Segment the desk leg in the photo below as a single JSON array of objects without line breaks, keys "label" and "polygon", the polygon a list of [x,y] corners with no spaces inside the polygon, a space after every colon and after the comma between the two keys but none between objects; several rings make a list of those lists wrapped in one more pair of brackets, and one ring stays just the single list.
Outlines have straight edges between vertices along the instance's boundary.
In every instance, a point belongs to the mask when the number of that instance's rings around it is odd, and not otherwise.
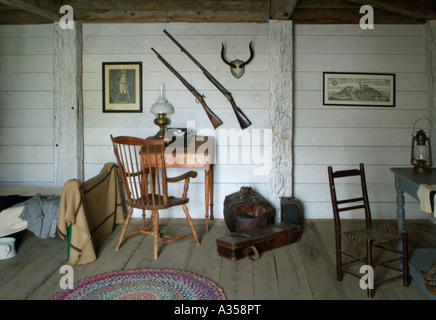
[{"label": "desk leg", "polygon": [[213,210],[214,203],[213,202],[214,181],[214,179],[213,172],[214,168],[213,164],[211,164],[210,167],[209,173],[210,177],[209,182],[210,183],[209,188],[209,192],[210,192],[209,196],[210,214],[210,219],[212,220],[214,219]]},{"label": "desk leg", "polygon": [[210,190],[210,168],[205,168],[205,210],[206,228],[206,232],[210,231],[209,230],[209,204],[210,194],[209,196]]},{"label": "desk leg", "polygon": [[[399,179],[396,175],[395,178],[396,197],[397,211],[397,226],[398,232],[402,232],[404,230],[405,226],[405,211],[404,206],[405,202],[404,195],[404,191],[401,187],[400,184]],[[397,249],[402,251],[402,243],[403,242],[399,241]]]},{"label": "desk leg", "polygon": [[397,193],[396,197],[397,211],[397,227],[399,232],[403,231],[405,227],[405,211],[404,206],[405,202],[404,195],[404,190],[399,186],[399,182],[397,178],[395,179],[396,189],[396,193]]}]

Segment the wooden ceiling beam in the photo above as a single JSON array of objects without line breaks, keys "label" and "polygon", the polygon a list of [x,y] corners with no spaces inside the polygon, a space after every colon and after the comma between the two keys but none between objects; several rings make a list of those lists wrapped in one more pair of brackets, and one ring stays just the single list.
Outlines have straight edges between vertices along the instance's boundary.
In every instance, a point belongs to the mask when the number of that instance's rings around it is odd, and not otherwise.
[{"label": "wooden ceiling beam", "polygon": [[92,10],[78,11],[74,10],[75,20],[87,22],[126,22],[135,23],[154,22],[152,23],[161,22],[163,23],[168,22],[251,22],[261,23],[269,21],[269,11],[252,12],[230,11],[208,10]]},{"label": "wooden ceiling beam", "polygon": [[196,10],[241,11],[269,11],[270,4],[270,0],[146,0],[126,0],[122,1],[118,0],[63,0],[64,3],[72,6],[76,11],[95,10],[111,10],[115,11],[120,10],[156,10],[160,11],[173,10]]},{"label": "wooden ceiling beam", "polygon": [[[294,23],[299,24],[354,24],[358,25],[362,16],[360,13],[358,8],[356,9],[301,9],[297,8],[294,12],[291,18]],[[425,19],[416,19],[411,17],[407,17],[382,10],[378,10],[375,14],[375,23],[382,24],[420,24],[425,23]]]},{"label": "wooden ceiling beam", "polygon": [[56,12],[56,5],[55,0],[0,0],[0,4],[6,5],[12,9],[21,10],[44,19],[46,19],[52,22],[60,19],[61,15]]},{"label": "wooden ceiling beam", "polygon": [[47,19],[25,11],[19,10],[0,10],[0,25],[20,25],[39,24],[43,24],[52,23],[52,19]]},{"label": "wooden ceiling beam", "polygon": [[49,23],[60,19],[59,7],[64,3],[73,6],[75,21],[108,23],[127,22],[137,23],[158,22],[248,22],[264,23],[271,19],[280,20],[292,20],[296,23],[317,24],[359,23],[362,16],[359,11],[361,5],[371,5],[375,11],[375,23],[386,24],[401,24],[424,23],[429,19],[436,19],[436,0],[331,0],[327,1],[315,0],[146,0],[28,0],[0,0],[0,24],[23,23]]},{"label": "wooden ceiling beam", "polygon": [[414,1],[400,0],[346,0],[353,3],[357,3],[363,5],[368,5],[372,6],[375,10],[380,9],[397,14],[416,19],[436,19],[436,8],[434,0]]},{"label": "wooden ceiling beam", "polygon": [[300,0],[271,0],[270,11],[270,18],[274,20],[289,20],[293,13],[299,1]]},{"label": "wooden ceiling beam", "polygon": [[270,0],[158,0],[128,0],[124,1],[114,0],[69,0],[68,4],[72,6],[74,10],[76,20],[95,22],[190,22],[267,22],[269,18]]}]

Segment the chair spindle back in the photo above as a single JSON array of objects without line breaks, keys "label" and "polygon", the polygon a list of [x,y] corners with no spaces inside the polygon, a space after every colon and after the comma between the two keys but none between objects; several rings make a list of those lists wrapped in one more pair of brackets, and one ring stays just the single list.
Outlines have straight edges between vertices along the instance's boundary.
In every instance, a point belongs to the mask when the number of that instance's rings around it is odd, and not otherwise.
[{"label": "chair spindle back", "polygon": [[115,155],[117,159],[119,171],[126,193],[127,199],[130,206],[140,208],[144,206],[165,206],[168,198],[164,154],[165,145],[163,140],[151,140],[127,136],[111,137]]}]

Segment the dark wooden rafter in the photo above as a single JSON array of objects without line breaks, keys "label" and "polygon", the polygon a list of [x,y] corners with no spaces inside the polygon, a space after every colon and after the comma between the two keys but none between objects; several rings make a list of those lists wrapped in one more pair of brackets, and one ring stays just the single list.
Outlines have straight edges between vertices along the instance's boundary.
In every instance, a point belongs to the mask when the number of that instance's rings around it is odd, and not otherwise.
[{"label": "dark wooden rafter", "polygon": [[288,20],[291,18],[294,11],[299,1],[300,0],[271,0],[270,11],[270,18],[274,20]]},{"label": "dark wooden rafter", "polygon": [[361,5],[370,5],[374,8],[375,22],[379,24],[421,24],[429,20],[436,20],[436,0],[279,0],[136,0],[0,0],[0,24],[26,24],[49,23],[59,20],[62,16],[58,9],[65,4],[73,7],[75,20],[85,22],[106,22],[110,23],[125,22],[139,23],[156,22],[249,22],[263,23],[272,20],[291,20],[296,24],[350,24],[359,23],[361,16],[360,9]]},{"label": "dark wooden rafter", "polygon": [[25,16],[28,16],[30,14],[40,19],[46,20],[51,22],[59,20],[61,16],[56,9],[57,9],[56,2],[55,0],[0,0],[0,4],[4,5],[10,8],[15,11],[16,15],[20,15],[21,13]]},{"label": "dark wooden rafter", "polygon": [[[354,24],[359,23],[361,16],[360,7],[374,2],[373,6],[376,23],[381,24],[419,24],[424,23],[427,19],[425,18],[401,14],[402,10],[396,11],[391,6],[389,10],[385,10],[389,7],[375,5],[375,2],[380,3],[385,3],[385,1],[363,0],[333,0],[329,1],[309,0],[300,0],[296,9],[291,19],[296,23],[305,24]],[[393,0],[399,8],[404,7],[404,3],[407,2],[408,6],[412,6],[412,1],[402,0]],[[426,0],[415,0],[413,3],[418,2],[425,7]],[[430,5],[430,0],[428,6]]]},{"label": "dark wooden rafter", "polygon": [[92,1],[82,0],[73,0],[68,2],[75,10],[75,18],[84,21],[103,22],[107,21],[116,22],[265,22],[269,20],[269,12],[270,0],[163,0],[146,1],[138,0],[121,1],[109,0],[96,0]]},{"label": "dark wooden rafter", "polygon": [[381,9],[393,13],[403,15],[403,16],[415,19],[429,19],[433,20],[436,19],[436,0],[406,1],[384,0],[347,0],[347,1],[360,4],[361,5],[368,5],[373,6],[374,10]]},{"label": "dark wooden rafter", "polygon": [[74,12],[76,20],[92,22],[128,22],[132,23],[161,22],[247,22],[258,22],[256,23],[266,22],[269,20],[269,16],[267,12],[256,12],[249,15],[244,15],[240,12],[234,11],[224,11],[220,12],[216,10],[192,10],[188,11],[168,10],[163,11],[135,10],[111,11],[113,10],[88,10],[86,11]]},{"label": "dark wooden rafter", "polygon": [[[354,9],[325,9],[319,10],[297,9],[294,13],[292,19],[296,24],[358,24],[363,15],[359,10],[361,8],[356,8]],[[405,17],[400,15],[382,10],[378,10],[374,9],[374,18],[376,24],[421,24],[425,23],[426,19],[417,19],[409,17]]]}]

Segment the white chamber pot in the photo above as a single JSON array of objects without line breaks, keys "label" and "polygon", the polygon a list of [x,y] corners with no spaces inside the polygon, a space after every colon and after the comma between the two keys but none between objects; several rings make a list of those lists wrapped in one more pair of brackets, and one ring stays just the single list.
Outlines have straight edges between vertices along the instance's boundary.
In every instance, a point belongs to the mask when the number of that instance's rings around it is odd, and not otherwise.
[{"label": "white chamber pot", "polygon": [[10,259],[11,258],[17,255],[17,253],[15,249],[15,238],[9,237],[2,237],[4,238],[0,238],[0,260]]}]

